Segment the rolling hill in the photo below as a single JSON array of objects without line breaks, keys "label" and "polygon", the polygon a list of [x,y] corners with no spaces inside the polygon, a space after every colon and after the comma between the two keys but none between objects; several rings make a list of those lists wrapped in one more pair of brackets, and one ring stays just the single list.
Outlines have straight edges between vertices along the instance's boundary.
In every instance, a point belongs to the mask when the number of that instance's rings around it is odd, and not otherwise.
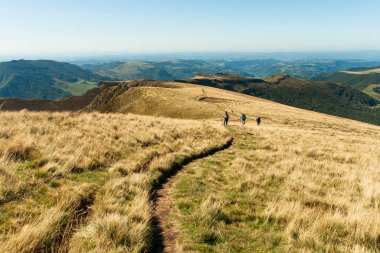
[{"label": "rolling hill", "polygon": [[380,94],[376,88],[380,86],[380,67],[372,67],[370,68],[355,68],[344,71],[337,72],[326,76],[323,76],[319,79],[340,83],[349,87],[351,87],[362,91],[375,99],[380,101]]},{"label": "rolling hill", "polygon": [[[379,206],[380,127],[368,124],[297,108],[227,90],[185,83],[145,81],[117,83],[105,89],[80,113],[54,112],[0,112],[0,252],[162,252],[304,252],[376,252],[380,250],[378,239],[380,225]],[[222,127],[222,115],[227,110],[231,117],[229,127]],[[243,111],[248,117],[247,124],[242,126],[238,118]],[[253,120],[260,114],[263,124],[257,127]]]},{"label": "rolling hill", "polygon": [[110,80],[110,78],[100,76],[89,71],[68,63],[45,60],[30,61],[24,60],[18,60],[16,61],[4,62],[0,63],[0,97],[26,98],[53,99],[65,98],[75,95],[82,95],[88,90],[96,87],[98,82],[102,80]]},{"label": "rolling hill", "polygon": [[[215,75],[199,75],[193,78],[171,82],[157,81],[146,79],[134,81],[123,81],[101,82],[99,87],[90,90],[84,95],[54,101],[50,100],[16,99],[0,99],[0,110],[18,110],[25,109],[35,111],[58,111],[93,110],[103,112],[125,112],[132,108],[144,112],[162,110],[171,111],[169,101],[160,96],[149,96],[131,88],[142,86],[160,87],[169,85],[175,87],[184,83],[188,83],[214,87],[234,91],[267,99],[285,104],[338,116],[354,119],[375,124],[380,124],[380,114],[379,101],[357,90],[330,82],[318,82],[302,79],[298,79],[283,75],[278,75],[262,79],[258,79],[236,75],[223,74]],[[193,112],[189,109],[184,108],[183,115],[190,115],[194,113],[196,117],[201,117],[202,110]],[[149,100],[149,103],[135,105],[138,99]],[[180,93],[182,89],[175,89],[172,95],[177,98],[176,93]],[[185,105],[184,101],[177,102]],[[202,97],[202,93],[197,95]]]},{"label": "rolling hill", "polygon": [[380,84],[380,76],[379,67],[372,68],[356,68],[338,72],[321,77],[320,79],[338,83],[360,90],[362,90],[372,84]]},{"label": "rolling hill", "polygon": [[286,75],[278,75],[261,79],[248,78],[235,75],[218,74],[216,75],[199,75],[193,78],[177,81],[182,82],[203,85],[230,90],[267,99],[289,105],[310,110],[321,112],[343,117],[359,120],[376,124],[380,124],[380,109],[377,107],[380,103],[375,99],[355,89],[334,83],[330,82],[324,82],[293,78]]}]

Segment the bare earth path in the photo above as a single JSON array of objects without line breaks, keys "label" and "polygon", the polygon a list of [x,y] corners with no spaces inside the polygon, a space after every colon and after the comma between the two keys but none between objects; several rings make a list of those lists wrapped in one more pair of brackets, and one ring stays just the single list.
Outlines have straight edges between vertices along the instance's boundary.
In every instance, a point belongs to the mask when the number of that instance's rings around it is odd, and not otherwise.
[{"label": "bare earth path", "polygon": [[[253,127],[243,128],[239,126],[233,126],[229,129],[234,133],[235,137],[234,144],[202,158],[194,160],[185,166],[168,180],[157,192],[157,196],[154,216],[155,221],[158,226],[158,231],[161,235],[160,238],[161,245],[156,252],[166,252],[170,253],[174,252],[191,251],[214,251],[208,247],[209,244],[212,248],[218,239],[218,235],[212,229],[212,225],[202,222],[210,217],[204,217],[216,213],[216,217],[211,217],[210,224],[219,219],[222,220],[226,218],[225,224],[232,227],[228,229],[234,234],[247,229],[233,223],[240,223],[242,219],[253,219],[254,226],[261,226],[265,222],[262,220],[256,220],[256,217],[243,217],[251,215],[252,210],[263,208],[264,199],[269,196],[265,194],[253,200],[249,199],[242,195],[239,188],[238,193],[228,187],[235,184],[234,175],[234,169],[231,168],[238,157],[246,152],[257,149],[256,142],[257,137],[253,132]],[[193,231],[195,237],[201,237],[199,246],[194,243],[188,248],[183,246],[183,242],[179,243],[177,241],[180,236],[180,231],[185,232],[183,225],[185,224],[182,219],[179,223],[177,217],[181,216],[182,211],[196,215],[205,216],[198,218],[202,223],[195,226],[201,229]],[[277,232],[267,226],[262,226],[261,232],[268,235],[262,237],[264,240],[254,240],[256,241],[251,248],[262,248],[268,250],[277,249],[278,243],[278,239]],[[242,213],[238,213],[232,210],[236,214],[228,216],[232,219],[230,220],[222,213],[230,208],[214,210],[212,207],[220,205],[216,199],[228,199],[234,202],[234,208],[241,209]],[[200,208],[191,209],[191,203],[183,202],[184,198],[198,203],[199,198],[208,198],[207,194],[210,200],[204,210]],[[271,180],[265,188],[269,192],[277,191],[276,186]],[[252,239],[247,232],[245,236],[240,236],[242,241]],[[242,248],[229,248],[229,250],[241,252],[246,252]],[[227,197],[218,197],[219,194],[226,195],[230,195]],[[231,238],[230,242],[240,240],[236,238]],[[267,239],[270,235],[272,239]],[[273,226],[276,231],[277,227]]]},{"label": "bare earth path", "polygon": [[168,174],[163,178],[160,181],[154,188],[151,195],[151,200],[153,204],[154,208],[154,212],[152,220],[153,234],[153,243],[151,252],[159,253],[164,252],[176,252],[175,247],[176,233],[171,226],[173,225],[169,220],[168,216],[170,212],[170,198],[169,191],[173,183],[178,177],[178,173],[182,170],[190,166],[193,162],[205,159],[214,155],[215,154],[226,150],[232,146],[234,139],[229,139],[224,145],[215,148],[205,153],[200,154],[185,161],[172,170],[170,174]]},{"label": "bare earth path", "polygon": [[158,195],[155,211],[154,217],[158,220],[159,231],[161,234],[161,247],[156,252],[177,252],[176,245],[176,240],[178,235],[178,231],[176,230],[175,225],[170,219],[169,216],[173,202],[170,196],[170,190],[172,187],[174,182],[177,181],[180,173],[170,179],[164,186],[164,187],[157,192],[157,197]]}]

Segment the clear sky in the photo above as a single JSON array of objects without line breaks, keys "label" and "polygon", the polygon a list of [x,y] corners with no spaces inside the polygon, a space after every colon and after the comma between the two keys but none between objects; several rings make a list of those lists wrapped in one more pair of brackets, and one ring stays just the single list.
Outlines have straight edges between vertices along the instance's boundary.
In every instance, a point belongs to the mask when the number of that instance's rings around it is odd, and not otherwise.
[{"label": "clear sky", "polygon": [[34,55],[45,54],[140,53],[223,51],[233,52],[294,51],[367,50],[380,49],[380,0],[170,0],[0,0],[0,54]]}]

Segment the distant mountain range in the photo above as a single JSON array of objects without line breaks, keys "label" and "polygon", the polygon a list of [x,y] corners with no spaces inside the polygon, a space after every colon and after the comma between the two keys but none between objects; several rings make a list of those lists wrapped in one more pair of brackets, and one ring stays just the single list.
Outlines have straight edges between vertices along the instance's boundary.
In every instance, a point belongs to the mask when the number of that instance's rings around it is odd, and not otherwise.
[{"label": "distant mountain range", "polygon": [[251,77],[264,77],[279,74],[286,74],[295,77],[309,79],[313,79],[331,73],[338,71],[356,67],[367,67],[380,65],[380,61],[333,60],[307,59],[290,61],[274,59],[236,60],[227,60],[176,60],[154,61],[139,61],[117,62],[98,64],[85,64],[81,66],[103,76],[108,76],[120,80],[133,80],[141,78],[146,78],[160,80],[170,80],[191,78],[199,73],[210,74],[220,73],[235,74]]},{"label": "distant mountain range", "polygon": [[[182,82],[210,86],[239,92],[302,108],[377,124],[380,124],[380,68],[358,67],[332,74],[318,75],[323,81],[314,81],[303,78],[291,77],[285,74],[280,74],[262,78],[256,78],[251,70],[255,69],[261,73],[272,73],[278,70],[277,65],[279,60],[223,61],[219,60],[212,62],[197,60],[177,60],[154,62],[117,62],[104,64],[86,65],[81,67],[67,63],[43,60],[35,61],[20,60],[0,63],[0,98],[0,109],[7,110],[18,110],[23,108],[35,110],[78,110],[89,104],[107,88],[105,84],[98,86],[99,81],[110,81],[144,79],[151,79],[167,81],[177,80]],[[326,70],[354,64],[354,61],[345,61],[335,65],[311,64],[309,66],[324,66]],[[293,65],[283,65],[280,72],[289,71],[300,68],[306,73],[308,68],[302,68],[293,62]],[[220,70],[224,74],[217,74]],[[316,71],[312,73],[321,73]]]},{"label": "distant mountain range", "polygon": [[56,99],[70,97],[76,95],[80,95],[84,93],[88,90],[96,87],[98,82],[102,80],[110,80],[110,78],[102,76],[72,64],[60,62],[45,60],[30,61],[26,60],[19,60],[17,61],[13,61],[0,63],[0,97],[30,98],[49,99]]},{"label": "distant mountain range", "polygon": [[[0,97],[52,99],[58,99],[81,95],[90,89],[96,87],[99,81],[148,79],[165,80],[187,79],[195,76],[199,73],[210,74],[220,73],[233,74],[250,77],[264,77],[280,73],[307,79],[319,77],[328,80],[344,83],[343,73],[338,72],[338,77],[331,76],[327,78],[325,73],[329,73],[354,67],[367,67],[371,64],[380,63],[376,62],[345,60],[307,60],[283,61],[275,59],[238,60],[171,60],[150,62],[146,61],[114,62],[108,63],[78,66],[73,64],[46,60],[38,60],[34,61],[24,60],[13,61],[0,63]],[[360,83],[361,76],[351,82],[355,85]],[[368,78],[378,78],[378,75],[368,75]]]},{"label": "distant mountain range", "polygon": [[161,61],[155,62],[143,61],[121,62],[117,62],[93,65],[83,65],[83,68],[86,68],[100,75],[108,76],[115,79],[122,80],[133,80],[142,78],[160,80],[172,80],[192,77],[199,73],[215,73],[219,72],[230,73],[236,73],[242,75],[251,76],[253,75],[242,70],[238,70],[235,68],[230,68],[214,62],[212,63],[206,61],[196,60],[171,60],[169,61]]}]

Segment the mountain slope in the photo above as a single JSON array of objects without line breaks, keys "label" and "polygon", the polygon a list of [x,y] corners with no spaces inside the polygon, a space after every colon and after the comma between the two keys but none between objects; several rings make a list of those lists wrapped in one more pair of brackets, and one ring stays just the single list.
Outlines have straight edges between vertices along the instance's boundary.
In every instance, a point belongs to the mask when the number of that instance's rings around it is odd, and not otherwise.
[{"label": "mountain slope", "polygon": [[327,75],[328,76],[323,76],[319,79],[326,80],[336,82],[362,91],[380,102],[380,92],[376,89],[380,83],[380,67],[372,67],[370,68],[356,68],[350,69],[346,71],[342,71]]},{"label": "mountain slope", "polygon": [[104,90],[115,85],[114,83],[110,82],[105,83],[101,82],[97,87],[89,90],[84,94],[80,96],[74,96],[62,99],[53,100],[45,99],[35,99],[13,98],[0,98],[0,110],[5,111],[18,111],[22,110],[37,111],[78,111],[89,105],[94,99],[97,96]]},{"label": "mountain slope", "polygon": [[[379,203],[380,159],[380,127],[356,121],[296,108],[252,96],[216,88],[175,82],[141,81],[111,83],[96,97],[88,110],[108,112],[72,113],[0,112],[0,252],[41,252],[47,250],[61,252],[159,252],[157,245],[162,243],[166,250],[171,246],[187,252],[378,252],[380,248],[378,240],[380,231]],[[161,184],[169,188],[163,196],[164,203],[157,205],[154,199]],[[230,113],[230,126],[223,127],[222,116],[226,110]],[[238,118],[243,111],[247,116],[247,124],[242,126]],[[257,127],[254,120],[260,114],[263,124]],[[173,243],[169,246],[161,236],[170,238]],[[156,209],[165,205],[164,212]],[[151,117],[136,114],[159,116]]]},{"label": "mountain slope", "polygon": [[[121,86],[115,86],[111,92],[116,96],[97,97],[107,105],[103,112],[130,113],[174,118],[211,119],[218,125],[222,125],[222,116],[225,110],[230,113],[232,126],[228,128],[236,139],[230,148],[187,165],[168,184],[167,196],[162,197],[166,208],[157,211],[156,215],[161,215],[164,247],[176,247],[191,252],[231,251],[235,252],[274,251],[283,252],[294,251],[317,252],[327,251],[338,252],[351,252],[353,248],[363,252],[377,252],[379,227],[378,206],[370,204],[379,199],[377,187],[380,176],[378,169],[380,162],[378,155],[380,130],[377,126],[300,109],[258,98],[212,87],[170,82],[162,85],[134,87],[125,91]],[[243,111],[248,117],[247,123],[243,128],[238,118]],[[255,126],[254,120],[259,114],[263,120],[261,127]],[[308,83],[298,82],[296,86],[302,87]],[[281,78],[274,78],[266,81],[274,82]],[[168,236],[172,242],[165,245]],[[296,84],[284,83],[291,86]]]},{"label": "mountain slope", "polygon": [[333,74],[329,75],[322,79],[329,81],[330,81],[343,84],[347,86],[361,90],[369,86],[367,85],[380,83],[380,73],[357,74],[353,74],[353,72],[338,72]]},{"label": "mountain slope", "polygon": [[375,99],[379,101],[380,101],[380,83],[378,84],[373,84],[369,85],[361,91],[363,92]]},{"label": "mountain slope", "polygon": [[214,87],[236,91],[246,94],[268,99],[285,104],[301,108],[368,122],[380,124],[380,109],[376,107],[380,102],[367,95],[354,89],[345,86],[330,82],[319,82],[302,79],[292,78],[286,75],[279,75],[261,79],[256,79],[232,75],[219,74],[215,75],[199,75],[193,78],[184,80],[177,80],[183,82]]},{"label": "mountain slope", "polygon": [[104,79],[107,80],[110,78],[102,77],[89,71],[72,64],[46,60],[29,61],[25,60],[20,60],[14,61],[0,63],[0,97],[30,98],[51,99],[55,99],[69,97],[75,95],[81,95],[88,90],[97,86],[96,83]]}]

